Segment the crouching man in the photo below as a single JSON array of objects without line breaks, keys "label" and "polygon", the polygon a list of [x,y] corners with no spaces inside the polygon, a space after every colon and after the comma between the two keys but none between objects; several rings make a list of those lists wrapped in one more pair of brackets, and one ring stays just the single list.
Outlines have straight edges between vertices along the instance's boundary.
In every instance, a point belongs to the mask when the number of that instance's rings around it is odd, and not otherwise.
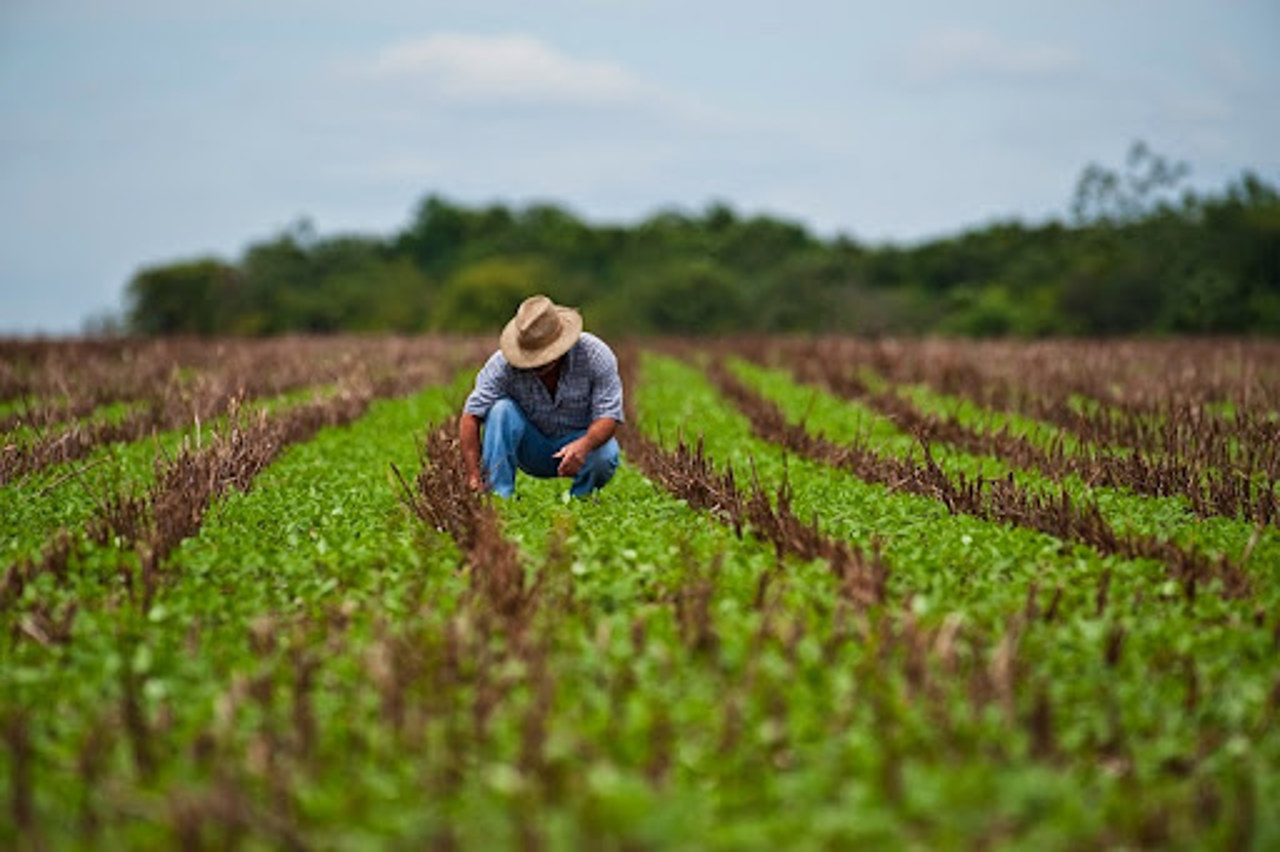
[{"label": "crouching man", "polygon": [[517,469],[535,477],[572,477],[571,494],[580,498],[606,485],[619,464],[619,449],[614,433],[623,420],[623,390],[614,353],[600,338],[582,331],[582,318],[576,310],[557,305],[541,294],[525,300],[500,334],[500,347],[481,369],[460,417],[460,445],[472,489],[489,489],[503,498],[513,495]]}]

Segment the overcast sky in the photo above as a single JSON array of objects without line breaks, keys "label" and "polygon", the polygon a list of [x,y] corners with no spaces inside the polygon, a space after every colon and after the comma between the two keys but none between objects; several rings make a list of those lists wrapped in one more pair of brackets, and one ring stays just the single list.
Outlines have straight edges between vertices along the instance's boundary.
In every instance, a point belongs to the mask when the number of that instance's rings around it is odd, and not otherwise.
[{"label": "overcast sky", "polygon": [[211,253],[234,261],[250,241],[267,238],[306,215],[322,236],[351,231],[387,235],[404,226],[421,198],[433,191],[466,205],[554,200],[591,222],[633,222],[664,207],[700,211],[712,200],[801,221],[825,237],[840,232],[866,242],[913,241],[1012,216],[1031,221],[1065,215],[1075,180],[1089,161],[1117,167],[1136,138],[1192,168],[1191,184],[1216,189],[1248,168],[1280,184],[1280,3],[1275,0],[1075,0],[1068,2],[901,0],[867,3],[850,0],[449,0],[0,0],[0,333],[74,333],[88,314],[120,306],[124,284],[139,266]]}]

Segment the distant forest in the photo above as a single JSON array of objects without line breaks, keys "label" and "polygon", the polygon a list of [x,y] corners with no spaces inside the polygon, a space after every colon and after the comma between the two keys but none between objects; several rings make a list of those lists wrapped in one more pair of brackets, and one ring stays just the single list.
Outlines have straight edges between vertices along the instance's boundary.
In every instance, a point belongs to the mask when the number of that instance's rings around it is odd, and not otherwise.
[{"label": "distant forest", "polygon": [[1187,170],[1136,142],[1119,169],[1090,165],[1081,173],[1067,217],[1041,224],[1003,222],[911,246],[863,244],[847,236],[822,240],[800,224],[771,216],[744,216],[717,202],[696,213],[665,210],[630,226],[589,224],[555,203],[467,208],[435,195],[424,198],[406,229],[386,237],[318,236],[306,222],[248,248],[237,261],[208,257],[142,268],[127,285],[124,330],[130,333],[258,336],[288,333],[377,332],[496,332],[524,296],[538,291],[583,310],[589,327],[606,334],[838,333],[863,335],[1064,336],[1280,334],[1280,194],[1251,172],[1215,192],[1197,193],[1181,188]]}]

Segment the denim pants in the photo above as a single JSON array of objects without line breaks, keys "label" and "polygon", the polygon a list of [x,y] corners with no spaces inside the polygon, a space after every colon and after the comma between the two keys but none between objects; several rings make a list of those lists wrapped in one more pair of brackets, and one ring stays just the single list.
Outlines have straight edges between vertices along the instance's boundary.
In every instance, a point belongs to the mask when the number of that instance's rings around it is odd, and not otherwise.
[{"label": "denim pants", "polygon": [[[493,492],[504,499],[514,494],[516,469],[540,478],[556,477],[560,460],[552,457],[554,452],[585,434],[585,429],[549,439],[530,422],[516,403],[504,397],[493,404],[484,422],[482,449],[482,461],[486,479]],[[619,446],[613,438],[590,453],[573,481],[570,492],[574,497],[582,497],[604,486],[614,474],[619,462]]]}]

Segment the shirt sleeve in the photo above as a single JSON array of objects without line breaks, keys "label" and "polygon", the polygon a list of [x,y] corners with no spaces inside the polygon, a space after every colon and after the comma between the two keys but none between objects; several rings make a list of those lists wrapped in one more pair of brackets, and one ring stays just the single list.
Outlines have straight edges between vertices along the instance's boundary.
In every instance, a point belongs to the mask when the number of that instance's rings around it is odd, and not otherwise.
[{"label": "shirt sleeve", "polygon": [[591,419],[611,418],[619,423],[624,423],[624,410],[623,387],[618,370],[616,357],[610,348],[603,341],[599,341],[592,354],[591,361],[593,366],[591,412]]},{"label": "shirt sleeve", "polygon": [[506,395],[506,379],[508,372],[506,360],[499,351],[494,353],[488,360],[477,375],[474,387],[468,396],[463,408],[464,412],[484,419],[495,402]]}]

